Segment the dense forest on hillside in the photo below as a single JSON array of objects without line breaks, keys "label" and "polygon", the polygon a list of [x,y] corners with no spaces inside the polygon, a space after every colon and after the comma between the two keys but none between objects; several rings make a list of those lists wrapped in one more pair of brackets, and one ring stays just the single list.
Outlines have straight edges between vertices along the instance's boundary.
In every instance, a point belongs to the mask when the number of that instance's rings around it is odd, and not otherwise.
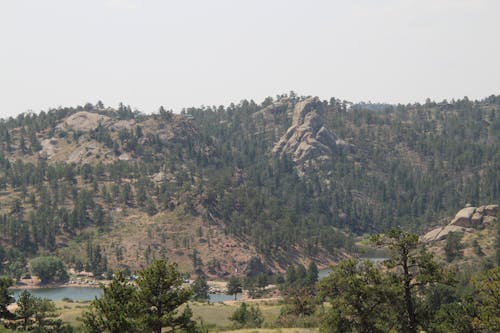
[{"label": "dense forest on hillside", "polygon": [[[223,185],[217,198],[223,198],[220,206],[230,208],[221,212],[225,221],[240,227],[250,213],[249,223],[256,229],[255,221],[261,222],[268,232],[283,225],[297,226],[315,223],[343,228],[356,232],[373,232],[399,225],[418,230],[426,227],[428,223],[468,203],[494,202],[498,200],[500,187],[499,171],[500,99],[493,96],[481,102],[472,102],[466,99],[450,103],[388,106],[381,110],[372,111],[359,104],[346,109],[345,103],[332,99],[329,103],[325,102],[325,125],[350,144],[350,149],[346,152],[341,149],[332,161],[306,179],[299,178],[295,172],[293,163],[286,158],[275,160],[269,153],[276,139],[275,133],[288,127],[286,113],[277,114],[270,125],[253,116],[264,106],[245,101],[224,109],[205,108],[187,110],[205,135],[213,138],[229,177],[235,175],[235,168],[244,174],[244,183],[229,192]],[[309,240],[320,235],[307,235]],[[272,241],[263,248],[272,248]],[[269,220],[269,212],[276,212]],[[235,213],[233,207],[241,207]],[[251,215],[260,212],[261,216]],[[301,239],[300,233],[294,233]]]},{"label": "dense forest on hillside", "polygon": [[[19,277],[25,264],[24,258],[41,253],[55,253],[72,239],[83,244],[85,255],[66,259],[75,265],[99,272],[107,270],[109,257],[118,264],[124,254],[119,246],[105,248],[94,239],[94,232],[106,234],[120,227],[119,210],[142,214],[140,218],[153,220],[163,212],[174,212],[179,216],[202,220],[197,237],[159,233],[168,248],[196,249],[199,238],[207,241],[202,227],[216,225],[223,229],[225,234],[253,247],[258,255],[281,262],[290,260],[289,251],[296,251],[312,257],[322,252],[335,256],[354,249],[352,238],[356,234],[382,232],[397,225],[413,231],[422,231],[468,203],[475,205],[498,202],[500,197],[500,96],[492,96],[480,101],[471,101],[466,98],[449,102],[402,105],[353,104],[333,98],[328,101],[311,100],[291,93],[264,100],[261,104],[245,100],[229,106],[190,108],[178,115],[161,108],[156,114],[146,115],[122,104],[116,109],[104,107],[103,103],[24,114],[0,121],[0,269]],[[309,146],[306,161],[298,161],[293,155],[276,153],[277,142],[289,132],[296,112],[317,112],[316,122],[335,137],[327,156],[317,154]],[[139,258],[146,260],[149,255],[141,253]],[[155,251],[146,245],[146,251]]]}]

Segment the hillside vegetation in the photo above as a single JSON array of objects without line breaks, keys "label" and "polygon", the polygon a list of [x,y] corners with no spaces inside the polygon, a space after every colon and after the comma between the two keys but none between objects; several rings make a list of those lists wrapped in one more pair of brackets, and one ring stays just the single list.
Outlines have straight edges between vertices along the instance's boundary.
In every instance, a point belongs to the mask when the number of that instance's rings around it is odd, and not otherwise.
[{"label": "hillside vegetation", "polygon": [[134,269],[143,267],[156,258],[169,257],[187,271],[202,270],[213,277],[244,272],[250,259],[258,257],[269,267],[280,270],[288,264],[314,260],[324,265],[355,252],[354,237],[366,233],[383,232],[396,225],[416,232],[425,231],[469,203],[476,206],[500,202],[500,96],[492,96],[480,101],[471,101],[466,98],[449,102],[402,105],[353,104],[333,98],[328,101],[291,94],[257,103],[245,100],[229,106],[190,108],[177,115],[162,108],[155,114],[145,115],[122,104],[116,109],[105,107],[101,102],[74,108],[60,108],[37,114],[31,113],[0,121],[0,270],[18,277],[24,272],[26,257],[52,253],[78,269],[86,269],[99,273],[119,266]]}]

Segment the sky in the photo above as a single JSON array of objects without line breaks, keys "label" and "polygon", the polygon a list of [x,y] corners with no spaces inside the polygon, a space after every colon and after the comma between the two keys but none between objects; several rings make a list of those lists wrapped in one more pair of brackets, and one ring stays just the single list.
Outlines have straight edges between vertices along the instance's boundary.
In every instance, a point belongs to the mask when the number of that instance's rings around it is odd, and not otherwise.
[{"label": "sky", "polygon": [[29,111],[37,112],[61,106],[73,106],[102,101],[108,106],[117,106],[120,101],[146,113],[157,111],[160,105],[178,112],[185,107],[208,105],[226,105],[246,98],[261,102],[265,97],[294,91],[301,95],[315,95],[325,99],[334,97],[355,102],[364,101],[396,103],[424,102],[427,97],[438,101],[466,96],[474,100],[500,93],[500,1],[494,0],[260,0],[42,0],[0,0],[0,117],[6,117]]}]

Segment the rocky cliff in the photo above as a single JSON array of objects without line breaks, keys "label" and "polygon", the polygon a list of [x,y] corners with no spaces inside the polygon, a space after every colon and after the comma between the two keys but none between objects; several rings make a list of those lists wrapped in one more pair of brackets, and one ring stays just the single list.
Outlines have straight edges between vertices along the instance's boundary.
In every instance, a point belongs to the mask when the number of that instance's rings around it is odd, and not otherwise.
[{"label": "rocky cliff", "polygon": [[335,134],[325,126],[322,118],[324,111],[323,103],[316,97],[311,97],[297,103],[293,109],[292,116],[292,123],[286,132],[275,145],[272,152],[275,156],[290,155],[297,166],[300,175],[304,175],[310,168],[317,169],[321,163],[332,159],[335,153],[337,146],[336,142],[337,138]]}]

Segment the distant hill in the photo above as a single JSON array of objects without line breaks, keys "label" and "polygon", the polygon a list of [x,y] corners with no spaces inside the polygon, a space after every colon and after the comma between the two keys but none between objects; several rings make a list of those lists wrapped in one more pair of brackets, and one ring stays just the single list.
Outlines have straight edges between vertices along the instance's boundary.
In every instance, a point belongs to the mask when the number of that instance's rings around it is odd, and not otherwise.
[{"label": "distant hill", "polygon": [[72,266],[100,272],[114,267],[139,268],[155,258],[167,257],[180,263],[185,271],[202,270],[213,277],[244,272],[252,258],[258,258],[269,268],[280,269],[289,264],[313,260],[325,265],[355,252],[354,237],[365,233],[382,232],[397,225],[419,233],[427,230],[440,219],[451,215],[467,203],[476,206],[500,202],[500,96],[492,96],[480,101],[464,99],[448,102],[405,105],[353,104],[333,98],[328,101],[291,94],[267,99],[260,104],[247,100],[224,107],[188,108],[178,115],[161,108],[157,114],[145,115],[122,104],[116,109],[97,103],[74,108],[61,108],[35,114],[24,114],[0,121],[0,270],[19,274],[26,258],[43,253],[55,253]]}]

